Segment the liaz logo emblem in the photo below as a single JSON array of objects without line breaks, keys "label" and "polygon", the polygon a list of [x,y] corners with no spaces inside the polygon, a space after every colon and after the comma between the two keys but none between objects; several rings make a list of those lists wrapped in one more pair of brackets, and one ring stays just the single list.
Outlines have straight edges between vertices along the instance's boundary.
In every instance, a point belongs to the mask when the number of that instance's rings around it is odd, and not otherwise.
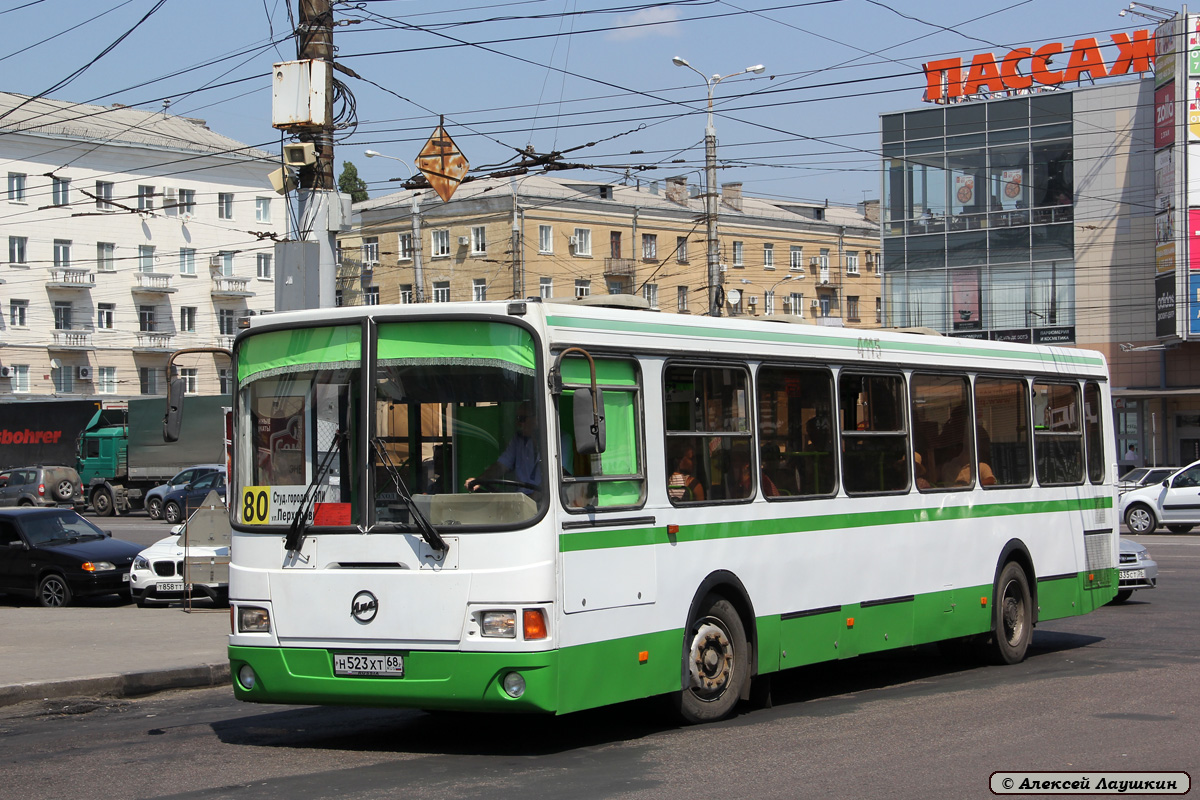
[{"label": "liaz logo emblem", "polygon": [[370,623],[375,617],[378,611],[378,600],[372,592],[363,590],[357,593],[352,600],[351,611],[351,616],[361,623]]}]

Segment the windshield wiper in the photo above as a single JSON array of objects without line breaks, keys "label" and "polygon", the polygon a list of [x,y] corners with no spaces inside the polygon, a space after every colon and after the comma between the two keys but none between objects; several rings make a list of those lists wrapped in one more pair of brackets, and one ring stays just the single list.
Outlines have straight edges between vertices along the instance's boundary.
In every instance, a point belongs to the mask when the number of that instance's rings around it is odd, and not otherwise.
[{"label": "windshield wiper", "polygon": [[397,494],[406,504],[421,536],[435,550],[441,552],[448,552],[448,546],[417,506],[406,486],[397,467],[391,459],[380,438],[376,437],[372,441],[380,462],[388,474],[396,488]]},{"label": "windshield wiper", "polygon": [[292,521],[285,542],[285,549],[289,552],[299,550],[307,523],[306,521],[309,508],[315,500],[316,492],[332,464],[333,458],[340,450],[341,442],[345,435],[343,431],[339,430],[334,433],[331,446],[300,501],[296,515]]}]

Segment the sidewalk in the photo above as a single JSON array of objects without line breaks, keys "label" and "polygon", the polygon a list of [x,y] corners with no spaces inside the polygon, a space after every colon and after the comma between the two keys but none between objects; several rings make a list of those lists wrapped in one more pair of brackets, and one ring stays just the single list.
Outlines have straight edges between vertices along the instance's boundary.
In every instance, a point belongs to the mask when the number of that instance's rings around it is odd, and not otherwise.
[{"label": "sidewalk", "polygon": [[135,605],[107,606],[98,604],[47,609],[24,602],[20,606],[7,602],[0,604],[0,706],[34,700],[81,696],[133,696],[167,689],[228,684],[229,672],[226,652],[230,613],[227,608],[213,608],[202,602],[189,613],[177,605],[158,608],[139,608]]}]

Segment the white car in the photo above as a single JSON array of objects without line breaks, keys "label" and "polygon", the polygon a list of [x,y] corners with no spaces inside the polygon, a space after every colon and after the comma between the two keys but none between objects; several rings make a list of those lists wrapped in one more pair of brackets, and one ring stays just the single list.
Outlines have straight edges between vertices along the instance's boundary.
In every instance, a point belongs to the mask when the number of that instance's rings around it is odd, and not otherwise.
[{"label": "white car", "polygon": [[1177,471],[1161,482],[1126,492],[1120,497],[1119,506],[1120,517],[1134,534],[1145,534],[1154,532],[1159,526],[1164,526],[1173,533],[1186,533],[1196,525],[1200,525],[1200,460]]},{"label": "white car", "polygon": [[[182,541],[183,525],[176,525],[171,529],[172,533],[139,553],[134,559],[130,572],[130,585],[134,597],[139,607],[145,607],[154,601],[167,602],[182,600],[187,595],[183,572],[185,555],[229,559],[229,547],[193,546],[185,550]],[[223,605],[228,603],[228,583],[197,583],[193,582],[192,587],[192,597],[209,597],[216,604]]]}]

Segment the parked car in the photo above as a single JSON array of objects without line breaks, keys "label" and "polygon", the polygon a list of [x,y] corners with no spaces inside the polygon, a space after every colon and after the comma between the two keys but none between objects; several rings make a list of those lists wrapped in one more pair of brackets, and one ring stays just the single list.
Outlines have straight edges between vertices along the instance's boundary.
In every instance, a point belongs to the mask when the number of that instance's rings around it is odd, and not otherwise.
[{"label": "parked car", "polygon": [[94,595],[119,594],[130,600],[129,568],[142,546],[111,538],[111,534],[101,530],[72,509],[41,508],[0,509],[0,592],[34,597],[44,608],[69,605],[74,598]]},{"label": "parked car", "polygon": [[74,468],[63,466],[29,466],[10,469],[0,472],[0,506],[60,506],[82,510],[85,505],[83,486],[78,473]]},{"label": "parked car", "polygon": [[[177,525],[171,529],[171,535],[163,538],[141,552],[134,558],[130,572],[130,585],[135,599],[139,607],[145,607],[153,602],[168,602],[183,599],[186,593],[184,561],[189,555],[223,559],[228,559],[230,547],[192,546],[185,548],[183,542],[183,525]],[[204,595],[221,605],[228,604],[228,583],[202,583],[192,582],[193,596]]]},{"label": "parked car", "polygon": [[168,493],[196,480],[205,475],[223,469],[223,464],[197,464],[180,471],[167,482],[151,489],[147,492],[144,502],[144,506],[150,518],[155,519],[161,518],[164,499]]},{"label": "parked car", "polygon": [[215,490],[224,501],[226,490],[226,481],[224,468],[203,476],[181,488],[169,492],[164,496],[163,507],[163,518],[167,523],[176,524],[184,521],[192,509],[199,507],[210,491]]},{"label": "parked car", "polygon": [[1179,467],[1142,467],[1129,470],[1117,480],[1117,488],[1121,494],[1134,489],[1160,483],[1179,470]]},{"label": "parked car", "polygon": [[1156,588],[1157,578],[1157,563],[1150,558],[1146,547],[1134,541],[1121,538],[1119,556],[1119,579],[1118,592],[1112,602],[1118,604],[1126,602],[1136,589]]},{"label": "parked car", "polygon": [[1154,532],[1159,526],[1165,526],[1173,533],[1186,533],[1200,522],[1200,460],[1177,471],[1161,482],[1130,490],[1120,496],[1118,509],[1120,517],[1134,534],[1145,534]]}]

